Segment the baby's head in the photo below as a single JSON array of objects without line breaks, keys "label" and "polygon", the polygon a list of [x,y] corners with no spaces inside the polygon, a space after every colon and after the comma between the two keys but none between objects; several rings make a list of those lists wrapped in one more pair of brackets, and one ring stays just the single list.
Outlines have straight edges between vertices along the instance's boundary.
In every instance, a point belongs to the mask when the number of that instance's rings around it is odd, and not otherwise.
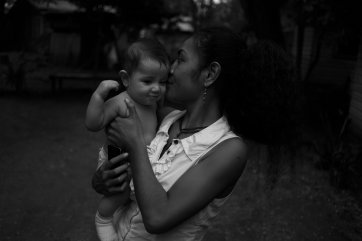
[{"label": "baby's head", "polygon": [[163,45],[155,39],[148,39],[142,38],[130,45],[125,54],[124,69],[120,71],[122,82],[126,89],[128,94],[133,100],[142,105],[153,105],[162,98],[165,92],[166,83],[168,76],[170,64],[169,57]]}]

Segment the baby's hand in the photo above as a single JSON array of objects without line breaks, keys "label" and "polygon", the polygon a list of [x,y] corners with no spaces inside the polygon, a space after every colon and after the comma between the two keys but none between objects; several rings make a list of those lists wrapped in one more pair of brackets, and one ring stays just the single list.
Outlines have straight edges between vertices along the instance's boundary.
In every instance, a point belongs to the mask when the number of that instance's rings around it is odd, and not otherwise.
[{"label": "baby's hand", "polygon": [[111,90],[113,90],[117,91],[119,87],[119,83],[117,81],[111,80],[103,80],[99,85],[96,90],[95,92],[104,99],[106,98]]}]

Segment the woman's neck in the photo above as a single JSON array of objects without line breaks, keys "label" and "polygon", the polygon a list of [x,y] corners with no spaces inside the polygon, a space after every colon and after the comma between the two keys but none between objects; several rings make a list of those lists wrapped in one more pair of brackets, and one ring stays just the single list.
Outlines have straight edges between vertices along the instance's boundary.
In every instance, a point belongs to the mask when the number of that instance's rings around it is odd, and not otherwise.
[{"label": "woman's neck", "polygon": [[186,107],[186,113],[184,117],[183,118],[182,124],[182,128],[191,128],[204,126],[208,126],[215,122],[216,121],[222,116],[222,112],[217,98],[211,98],[211,95],[210,98],[204,101],[201,99],[192,105]]}]

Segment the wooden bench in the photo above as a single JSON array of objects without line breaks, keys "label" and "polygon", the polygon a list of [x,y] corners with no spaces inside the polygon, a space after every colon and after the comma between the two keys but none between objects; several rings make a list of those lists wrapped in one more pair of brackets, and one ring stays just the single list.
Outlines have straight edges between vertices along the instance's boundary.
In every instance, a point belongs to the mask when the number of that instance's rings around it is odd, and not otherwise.
[{"label": "wooden bench", "polygon": [[81,72],[56,72],[49,75],[49,79],[51,83],[51,86],[52,92],[61,91],[63,85],[63,81],[69,80],[82,81],[100,81],[108,79],[116,80],[120,79],[118,73],[114,72],[91,72],[83,71]]}]

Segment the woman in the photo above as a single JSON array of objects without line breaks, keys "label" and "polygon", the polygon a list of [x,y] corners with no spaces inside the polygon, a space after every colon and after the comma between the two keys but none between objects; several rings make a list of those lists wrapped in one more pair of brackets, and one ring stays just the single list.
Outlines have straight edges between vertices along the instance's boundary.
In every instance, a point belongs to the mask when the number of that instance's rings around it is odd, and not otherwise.
[{"label": "woman", "polygon": [[[268,121],[268,116],[262,115],[262,119],[254,123],[253,118],[259,118],[259,112],[254,111],[248,106],[244,108],[245,103],[252,103],[250,93],[264,87],[249,83],[259,79],[251,74],[247,75],[242,72],[251,71],[249,64],[262,65],[265,61],[255,61],[254,56],[259,60],[261,51],[249,55],[244,50],[241,39],[229,30],[222,28],[214,28],[199,31],[184,42],[178,53],[178,57],[172,65],[166,93],[166,100],[173,106],[181,107],[184,111],[174,110],[163,118],[156,136],[148,148],[146,147],[138,117],[133,104],[128,100],[129,116],[126,118],[118,118],[112,122],[107,132],[109,140],[116,145],[126,147],[126,153],[104,164],[94,177],[95,189],[100,193],[121,191],[127,186],[127,165],[115,166],[128,157],[133,175],[137,203],[133,200],[126,209],[120,210],[114,221],[119,228],[118,237],[123,240],[201,240],[205,234],[212,218],[216,216],[220,208],[229,197],[235,184],[242,173],[246,164],[248,149],[244,138],[253,138],[253,128],[257,133],[257,128],[268,131],[270,124],[260,125],[264,121]],[[278,92],[287,81],[286,73],[277,73],[274,86],[268,85],[271,92]],[[263,106],[264,112],[275,115],[279,113],[276,109],[285,107],[276,105],[283,102],[273,101],[274,109]],[[281,99],[285,96],[271,95]],[[237,132],[241,137],[237,136],[233,131]],[[263,101],[265,105],[271,104]],[[277,77],[281,77],[279,83]]]}]

